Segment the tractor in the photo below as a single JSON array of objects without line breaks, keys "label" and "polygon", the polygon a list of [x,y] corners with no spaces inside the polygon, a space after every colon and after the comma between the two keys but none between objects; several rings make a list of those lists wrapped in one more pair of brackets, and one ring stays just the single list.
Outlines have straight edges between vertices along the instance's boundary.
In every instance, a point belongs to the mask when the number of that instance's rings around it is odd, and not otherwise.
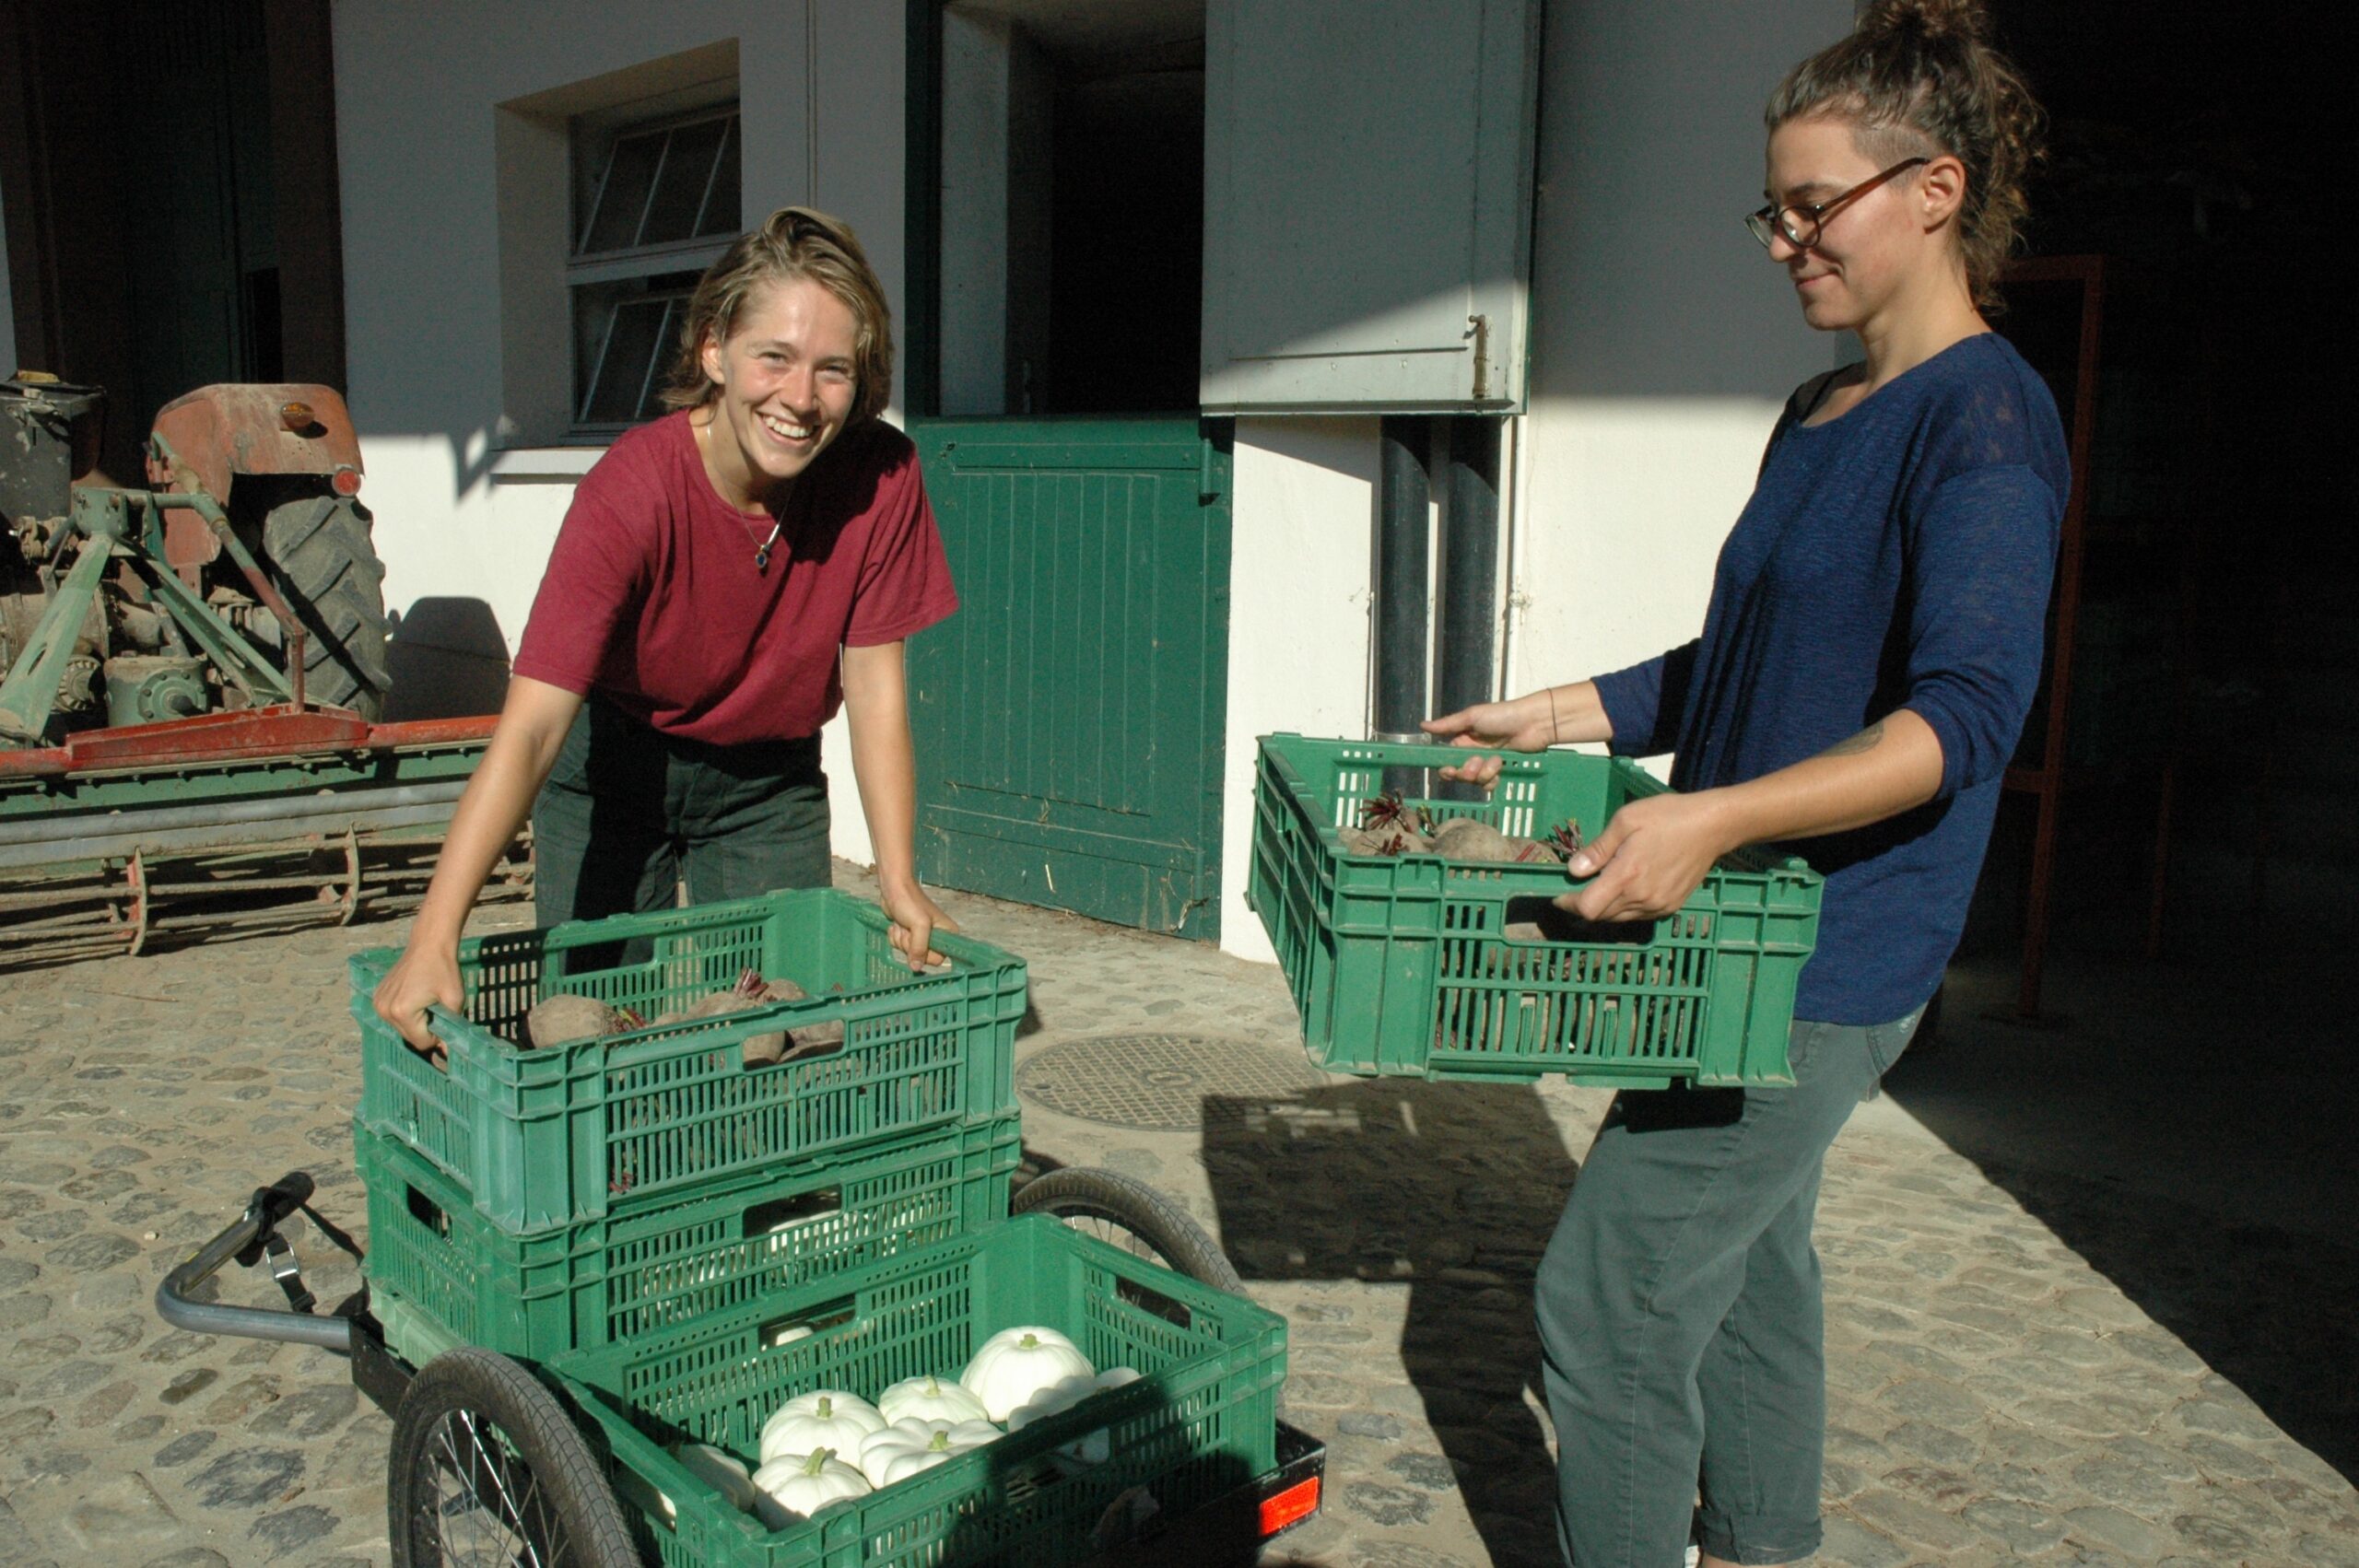
[{"label": "tractor", "polygon": [[343,707],[371,721],[380,716],[388,683],[381,568],[358,495],[362,478],[358,439],[341,397],[323,385],[211,386],[177,399],[160,410],[146,446],[146,490],[74,482],[95,449],[103,392],[21,376],[0,383],[0,747],[42,747],[88,727],[144,724],[280,703]]},{"label": "tractor", "polygon": [[[123,487],[93,472],[104,393],[25,372],[0,383],[0,966],[142,950],[158,931],[261,928],[415,907],[455,803],[489,736],[491,714],[385,722],[390,679],[388,626],[354,429],[341,396],[316,384],[204,387],[164,406],[145,443],[145,488]],[[511,847],[495,887],[519,893],[529,885],[529,835]]]}]

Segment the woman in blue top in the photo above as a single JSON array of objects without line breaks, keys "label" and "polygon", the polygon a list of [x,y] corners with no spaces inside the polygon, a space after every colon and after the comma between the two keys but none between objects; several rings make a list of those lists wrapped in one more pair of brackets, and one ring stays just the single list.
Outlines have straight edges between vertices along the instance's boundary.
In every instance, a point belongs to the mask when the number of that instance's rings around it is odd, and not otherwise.
[{"label": "woman in blue top", "polygon": [[[1604,741],[1629,755],[1674,751],[1673,793],[1626,805],[1568,869],[1587,884],[1558,902],[1590,920],[1650,919],[1678,908],[1719,857],[1744,844],[1790,844],[1827,877],[1818,945],[1799,981],[1790,1089],[1621,1094],[1590,1153],[1535,1282],[1545,1387],[1559,1446],[1559,1533],[1567,1561],[1587,1568],[1671,1568],[1692,1540],[1705,1563],[1781,1564],[1817,1549],[1825,1396],[1820,1278],[1810,1233],[1825,1148],[1906,1044],[1957,942],[2010,756],[2034,694],[2068,475],[2063,431],[2042,381],[1983,317],[2021,217],[2040,113],[1972,0],[1877,0],[1850,36],[1793,69],[1767,106],[1767,205],[1746,219],[1817,329],[1855,333],[1865,357],[1797,390],[1771,438],[1755,489],[1722,550],[1701,638],[1635,668],[1435,719],[1427,730],[1467,746],[1535,750],[1561,742]],[[1499,760],[1475,755],[1449,774],[1488,783]]]}]

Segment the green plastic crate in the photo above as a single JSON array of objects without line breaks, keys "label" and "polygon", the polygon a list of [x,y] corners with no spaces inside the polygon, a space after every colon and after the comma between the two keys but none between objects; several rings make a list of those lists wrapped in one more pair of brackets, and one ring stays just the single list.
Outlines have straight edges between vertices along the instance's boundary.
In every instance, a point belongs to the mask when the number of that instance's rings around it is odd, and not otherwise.
[{"label": "green plastic crate", "polygon": [[533,1361],[622,1340],[780,1293],[1003,1220],[1020,1150],[1020,1126],[1015,1117],[909,1135],[890,1144],[795,1163],[790,1171],[726,1182],[692,1195],[639,1200],[604,1217],[514,1235],[475,1211],[463,1190],[430,1163],[355,1124],[356,1164],[367,1190],[370,1237],[365,1264],[373,1305],[394,1350],[418,1366],[452,1345],[476,1344]]},{"label": "green plastic crate", "polygon": [[[864,1270],[778,1311],[742,1313],[730,1325],[650,1333],[601,1352],[561,1358],[547,1370],[595,1430],[593,1439],[650,1562],[670,1568],[964,1568],[986,1562],[1056,1568],[1121,1546],[1120,1526],[1144,1512],[1140,1488],[1162,1521],[1196,1508],[1275,1467],[1275,1401],[1285,1375],[1285,1324],[1278,1316],[1086,1236],[1051,1217],[1035,1214]],[[820,1387],[842,1387],[869,1398],[906,1376],[957,1373],[993,1331],[1035,1323],[1059,1328],[1101,1369],[1128,1364],[1142,1379],[895,1485],[771,1532],[669,1457],[668,1444],[694,1437],[753,1461],[765,1419],[788,1398]],[[1050,1451],[1107,1428],[1110,1457],[1097,1467],[1059,1466]]]},{"label": "green plastic crate", "polygon": [[[1787,1051],[1797,977],[1814,946],[1822,880],[1798,859],[1743,852],[1722,860],[1678,913],[1647,926],[1584,927],[1547,906],[1571,887],[1562,868],[1346,854],[1335,831],[1384,789],[1389,769],[1439,788],[1429,770],[1453,759],[1428,746],[1313,739],[1280,733],[1261,738],[1249,904],[1261,915],[1288,977],[1311,1059],[1330,1071],[1362,1075],[1527,1079],[1560,1072],[1579,1082],[1625,1087],[1792,1083]],[[1507,757],[1488,802],[1424,799],[1438,816],[1473,815],[1513,836],[1543,835],[1568,817],[1593,838],[1623,802],[1665,791],[1665,787],[1627,760],[1557,751]],[[1577,941],[1519,940],[1505,933],[1518,922],[1538,922]]]},{"label": "green plastic crate", "polygon": [[[889,944],[889,920],[877,907],[828,889],[470,939],[459,947],[467,1017],[436,1013],[434,1028],[448,1048],[448,1071],[411,1050],[374,1012],[370,997],[398,954],[387,948],[355,954],[349,967],[362,1053],[361,1121],[440,1166],[485,1216],[514,1232],[602,1216],[623,1199],[697,1190],[712,1182],[928,1128],[989,1120],[1015,1110],[1011,1053],[1027,997],[1025,963],[991,945],[939,931],[933,944],[950,968],[914,976]],[[732,985],[745,967],[796,980],[813,1000],[544,1049],[518,1048],[527,1011],[546,995],[569,991],[631,1007],[651,1020]],[[739,1048],[748,1036],[835,1022],[844,1024],[843,1047],[827,1055],[747,1070]],[[612,962],[619,942],[631,961],[603,968],[579,967],[584,959]]]}]

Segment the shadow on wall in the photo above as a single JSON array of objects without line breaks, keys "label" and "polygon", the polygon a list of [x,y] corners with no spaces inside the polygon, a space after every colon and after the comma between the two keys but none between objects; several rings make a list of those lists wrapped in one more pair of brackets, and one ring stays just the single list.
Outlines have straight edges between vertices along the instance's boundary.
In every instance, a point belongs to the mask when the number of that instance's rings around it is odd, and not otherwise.
[{"label": "shadow on wall", "polygon": [[488,603],[474,598],[431,597],[417,600],[406,612],[391,614],[392,635],[388,649],[391,685],[384,711],[385,721],[470,717],[499,712],[504,701],[510,673],[510,654],[496,616]]},{"label": "shadow on wall", "polygon": [[[1203,1159],[1211,1180],[1223,1246],[1247,1281],[1394,1281],[1409,1287],[1400,1353],[1442,1454],[1395,1453],[1379,1480],[1349,1482],[1353,1509],[1391,1524],[1421,1521],[1434,1493],[1458,1488],[1494,1562],[1554,1562],[1555,1472],[1538,1414],[1540,1352],[1532,1311],[1532,1277],[1577,1175],[1561,1133],[1532,1086],[1351,1079],[1281,1098],[1205,1097]],[[1288,1398],[1309,1407],[1320,1400],[1321,1354],[1348,1363],[1371,1338],[1371,1325],[1330,1320],[1312,1310],[1296,1313]],[[1379,1410],[1344,1415],[1342,1433],[1390,1442],[1400,1433],[1393,1416]],[[1327,1411],[1306,1407],[1288,1417],[1316,1428]]]}]

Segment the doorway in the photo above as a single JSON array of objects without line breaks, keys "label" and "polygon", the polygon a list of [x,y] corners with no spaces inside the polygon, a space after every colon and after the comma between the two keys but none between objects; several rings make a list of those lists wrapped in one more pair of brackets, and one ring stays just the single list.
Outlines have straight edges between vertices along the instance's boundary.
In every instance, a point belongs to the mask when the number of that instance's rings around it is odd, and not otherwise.
[{"label": "doorway", "polygon": [[1216,940],[1230,519],[1226,427],[1202,421],[1196,404],[1203,277],[1204,19],[1203,1],[961,0],[917,7],[912,34],[910,425],[964,603],[959,616],[912,641],[910,661],[919,766],[919,860],[926,880],[1191,938]]},{"label": "doorway", "polygon": [[4,189],[18,356],[21,366],[105,387],[110,396],[100,471],[123,484],[138,481],[142,443],[157,408],[196,387],[213,382],[345,381],[331,16],[326,0],[194,0],[158,17],[123,0],[91,0],[77,6],[21,6],[7,17],[0,39],[0,187]]}]

